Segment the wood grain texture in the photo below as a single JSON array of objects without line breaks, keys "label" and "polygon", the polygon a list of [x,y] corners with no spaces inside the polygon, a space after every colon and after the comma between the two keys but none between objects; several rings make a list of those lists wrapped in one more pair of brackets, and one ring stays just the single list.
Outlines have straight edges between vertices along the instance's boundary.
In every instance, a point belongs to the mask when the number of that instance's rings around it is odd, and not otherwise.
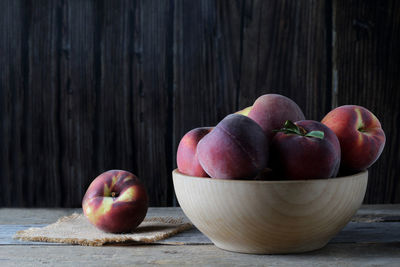
[{"label": "wood grain texture", "polygon": [[150,196],[150,206],[158,205],[165,206],[172,203],[172,183],[168,172],[172,167],[172,127],[171,123],[172,117],[172,44],[173,38],[172,34],[173,8],[168,1],[152,1],[142,0],[137,5],[130,25],[134,24],[134,42],[133,47],[131,76],[133,87],[133,107],[126,107],[131,110],[133,118],[133,138],[135,145],[133,158],[137,174],[144,181]]},{"label": "wood grain texture", "polygon": [[365,171],[351,176],[328,179],[280,181],[229,180],[186,176],[174,169],[173,174],[174,188],[180,205],[185,214],[196,227],[203,233],[217,246],[223,249],[238,252],[260,254],[281,254],[305,252],[321,248],[347,224],[360,206],[363,200],[366,190],[369,172]]},{"label": "wood grain texture", "polygon": [[[21,129],[23,126],[23,118],[25,114],[24,101],[23,103],[24,96],[27,92],[24,87],[28,83],[23,79],[25,70],[23,62],[25,62],[25,55],[22,50],[23,43],[22,38],[24,34],[24,29],[22,23],[25,14],[21,8],[22,2],[10,1],[0,1],[0,9],[3,11],[0,17],[1,38],[0,39],[0,51],[2,51],[0,59],[0,115],[1,119],[0,128],[0,140],[1,144],[0,161],[1,174],[0,183],[0,188],[8,188],[0,198],[0,204],[5,202],[9,203],[13,200],[15,205],[22,205],[24,204],[21,198],[15,199],[14,195],[23,196],[22,175],[27,174],[24,170],[26,167],[26,157],[18,157],[14,151],[18,151],[26,144]],[[12,23],[17,20],[19,23]]]},{"label": "wood grain texture", "polygon": [[[180,140],[185,133],[194,128],[201,127],[210,127],[214,126],[227,115],[238,109],[237,96],[239,73],[241,64],[240,60],[241,18],[242,1],[215,1],[211,0],[201,1],[185,1],[175,0],[174,5],[174,22],[173,93],[172,164],[173,168],[176,168],[176,152]],[[175,196],[172,204],[176,205]]]},{"label": "wood grain texture", "polygon": [[1,186],[8,189],[0,198],[0,206],[55,206],[78,207],[89,183],[102,172],[109,169],[124,169],[134,172],[146,185],[150,198],[150,206],[167,205],[172,199],[172,184],[168,179],[168,174],[172,168],[172,163],[165,160],[172,154],[171,137],[167,117],[171,117],[169,89],[172,79],[169,73],[172,63],[170,56],[172,52],[172,15],[169,3],[164,1],[59,1],[5,1],[1,3],[6,14],[1,21],[2,34],[1,53],[8,56],[3,58],[1,82],[1,137]]},{"label": "wood grain texture", "polygon": [[324,249],[309,253],[306,255],[302,254],[285,256],[279,255],[255,255],[229,252],[216,248],[212,245],[177,246],[165,245],[150,246],[146,245],[138,245],[134,248],[127,246],[123,247],[109,246],[104,248],[75,246],[28,246],[3,245],[0,254],[3,260],[9,265],[30,265],[37,266],[46,264],[51,266],[64,264],[77,266],[120,265],[136,266],[147,265],[151,266],[158,265],[183,266],[214,266],[218,267],[229,266],[295,266],[299,267],[320,266],[341,266],[345,265],[352,266],[397,266],[400,259],[398,251],[398,243],[373,244],[358,244],[348,243],[346,244],[330,244]]},{"label": "wood grain texture", "polygon": [[98,93],[98,78],[94,68],[98,63],[99,54],[96,49],[98,42],[96,38],[97,27],[96,20],[96,7],[93,1],[64,1],[61,7],[62,17],[60,21],[62,36],[60,40],[60,59],[59,72],[60,78],[59,89],[60,95],[58,101],[59,105],[60,149],[60,169],[59,178],[62,182],[61,195],[63,199],[63,207],[77,206],[90,182],[97,175],[100,170],[96,170],[96,157],[97,147],[95,142],[97,133],[96,124],[96,97]]},{"label": "wood grain texture", "polygon": [[[69,20],[71,39],[71,53],[69,61],[70,74],[74,76],[68,78],[65,98],[77,102],[75,107],[69,107],[68,112],[74,114],[75,118],[70,118],[69,131],[66,137],[74,140],[65,140],[63,144],[73,144],[64,160],[65,177],[75,177],[75,182],[65,178],[67,192],[71,192],[76,184],[81,185],[80,190],[73,195],[69,193],[70,201],[65,204],[68,206],[76,206],[84,191],[95,176],[108,169],[123,169],[132,171],[145,183],[150,197],[150,205],[166,205],[168,200],[168,182],[165,173],[170,169],[166,165],[165,156],[170,153],[164,139],[167,129],[166,120],[168,104],[167,90],[168,82],[166,59],[167,34],[169,16],[168,7],[158,1],[94,1],[90,2],[74,1],[69,4]],[[152,167],[154,162],[158,163],[157,168]]]},{"label": "wood grain texture", "polygon": [[337,76],[338,105],[351,104],[361,105],[372,111],[379,119],[386,134],[386,146],[380,158],[370,169],[370,179],[365,203],[398,203],[400,199],[400,178],[399,167],[400,157],[398,151],[400,146],[398,125],[400,124],[400,112],[399,107],[400,93],[399,89],[400,81],[400,5],[399,1],[338,1],[334,1],[334,20],[336,40],[334,46],[336,56],[335,60]]},{"label": "wood grain texture", "polygon": [[239,63],[240,15],[241,4],[237,1],[228,2],[224,1],[175,1],[174,24],[174,115],[173,119],[174,127],[174,146],[176,150],[180,138],[188,131],[199,126],[215,126],[222,118],[236,110],[236,81],[238,74]]},{"label": "wood grain texture", "polygon": [[61,200],[59,192],[61,193],[59,155],[59,131],[57,114],[58,110],[58,105],[59,93],[57,89],[59,78],[58,71],[58,39],[61,34],[58,30],[59,7],[56,2],[44,2],[39,4],[10,1],[3,1],[3,9],[8,16],[6,24],[1,27],[6,30],[5,34],[12,34],[12,36],[2,36],[3,41],[2,54],[6,56],[9,61],[1,66],[7,69],[2,73],[2,99],[5,100],[4,105],[8,110],[3,110],[2,117],[7,120],[3,127],[2,146],[5,153],[2,157],[2,188],[7,188],[7,192],[1,199],[0,203],[5,203],[17,205],[45,205],[49,203],[60,206]]},{"label": "wood grain texture", "polygon": [[[355,215],[351,220],[329,243],[353,243],[382,243],[390,243],[394,244],[400,240],[400,205],[362,205]],[[16,232],[21,230],[25,230],[31,227],[42,227],[55,222],[61,217],[68,216],[74,213],[82,213],[81,209],[59,209],[4,208],[0,210],[0,245],[25,245],[35,246],[50,245],[56,246],[61,244],[54,244],[35,242],[20,241],[12,238]],[[192,245],[212,245],[212,242],[196,228],[192,228],[169,238],[157,241],[157,244]],[[189,221],[183,212],[181,208],[174,207],[164,208],[154,208],[150,207],[146,216],[147,218],[156,217],[182,218],[185,221]]]},{"label": "wood grain texture", "polygon": [[329,1],[243,1],[242,15],[241,42],[242,49],[241,53],[239,79],[239,95],[238,100],[240,108],[251,105],[258,96],[267,93],[277,93],[282,94],[294,100],[302,109],[307,119],[320,120],[331,107],[331,87],[328,69],[329,57],[329,48],[327,42],[330,33],[326,23],[326,11]]}]

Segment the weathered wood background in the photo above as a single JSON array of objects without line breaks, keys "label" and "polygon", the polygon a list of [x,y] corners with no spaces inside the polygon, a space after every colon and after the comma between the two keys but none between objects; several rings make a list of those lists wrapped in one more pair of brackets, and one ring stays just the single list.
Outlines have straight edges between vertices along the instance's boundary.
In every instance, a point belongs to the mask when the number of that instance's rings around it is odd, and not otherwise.
[{"label": "weathered wood background", "polygon": [[44,1],[2,0],[0,7],[0,206],[53,206],[78,207],[85,190],[93,178],[105,170],[118,168],[132,171],[145,182],[153,206],[174,205],[171,171],[175,166],[175,152],[181,136],[193,127],[214,125],[226,115],[251,104],[260,94],[281,93],[295,100],[310,119],[320,120],[332,107],[345,104],[358,104],[367,107],[380,118],[387,136],[387,145],[379,161],[371,168],[366,203],[400,203],[400,133],[398,129],[400,122],[400,1],[393,0],[381,1],[314,0],[288,1],[277,0],[257,1],[208,1],[157,0],[127,1],[52,0]]}]

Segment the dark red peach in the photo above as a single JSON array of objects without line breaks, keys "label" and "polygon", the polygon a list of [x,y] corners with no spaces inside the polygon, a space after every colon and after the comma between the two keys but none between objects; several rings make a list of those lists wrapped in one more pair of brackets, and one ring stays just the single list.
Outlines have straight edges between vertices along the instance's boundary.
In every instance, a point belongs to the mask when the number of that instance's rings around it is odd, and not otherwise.
[{"label": "dark red peach", "polygon": [[[288,179],[300,180],[301,179],[318,179],[335,177],[338,172],[340,164],[340,144],[334,132],[320,122],[309,120],[303,120],[294,123],[294,127],[298,128],[299,134],[289,131],[277,132],[272,141],[271,159],[271,166],[274,171],[280,174],[281,177]],[[291,127],[290,122],[285,124],[284,130]]]},{"label": "dark red peach", "polygon": [[197,149],[198,158],[201,165],[208,175],[213,178],[230,179],[249,179],[255,177],[260,171],[266,167],[268,156],[268,141],[261,127],[251,119],[243,115],[237,114],[230,114],[223,119],[211,132],[202,138],[198,144]]}]

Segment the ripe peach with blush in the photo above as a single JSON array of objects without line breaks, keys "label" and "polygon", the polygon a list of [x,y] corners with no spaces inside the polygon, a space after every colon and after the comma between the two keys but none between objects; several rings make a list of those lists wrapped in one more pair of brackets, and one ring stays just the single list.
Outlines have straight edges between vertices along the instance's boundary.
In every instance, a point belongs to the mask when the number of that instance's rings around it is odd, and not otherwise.
[{"label": "ripe peach with blush", "polygon": [[355,171],[364,170],[370,167],[378,159],[382,152],[385,145],[386,138],[380,122],[376,116],[370,111],[362,106],[352,105],[346,105],[335,108],[331,111],[323,118],[322,123],[329,127],[337,136],[340,142],[342,157],[341,169],[345,171]]},{"label": "ripe peach with blush", "polygon": [[84,214],[91,223],[103,231],[115,233],[123,233],[132,232],[144,219],[146,215],[148,207],[148,197],[145,188],[138,178],[133,174],[129,172],[121,170],[111,170],[103,173],[94,179],[88,188],[82,202],[82,206]]},{"label": "ripe peach with blush", "polygon": [[300,108],[294,101],[289,98],[282,95],[276,94],[265,94],[256,99],[248,115],[248,117],[252,119],[258,123],[264,131],[270,141],[275,134],[276,133],[272,131],[279,128],[288,120],[293,121],[305,120],[305,116]]},{"label": "ripe peach with blush", "polygon": [[207,173],[203,169],[198,160],[197,153],[197,146],[199,141],[213,129],[213,127],[202,127],[200,128],[196,128],[191,130],[184,135],[181,140],[178,147],[177,152],[177,162],[178,170],[182,173],[192,176],[203,177],[208,177]]}]

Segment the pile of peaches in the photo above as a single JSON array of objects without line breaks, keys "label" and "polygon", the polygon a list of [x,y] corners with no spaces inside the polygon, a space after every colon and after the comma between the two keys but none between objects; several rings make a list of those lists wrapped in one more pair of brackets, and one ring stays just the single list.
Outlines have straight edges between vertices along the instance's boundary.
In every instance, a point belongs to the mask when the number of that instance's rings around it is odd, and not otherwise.
[{"label": "pile of peaches", "polygon": [[[380,123],[374,114],[364,107],[353,105],[340,106],[329,112],[321,121],[305,120],[305,116],[297,104],[287,97],[276,94],[266,94],[258,98],[252,106],[227,116],[214,127],[203,127],[194,129],[185,134],[179,144],[177,152],[177,163],[179,172],[190,176],[229,179],[277,180],[324,179],[353,173],[367,169],[378,159],[385,145],[385,135]],[[110,170],[98,176],[90,185],[82,201],[83,212],[90,222],[103,231],[115,233],[124,233],[133,231],[145,218],[148,207],[148,197],[145,187],[134,174],[121,170]]]},{"label": "pile of peaches", "polygon": [[355,105],[346,105],[338,107],[329,112],[321,121],[307,120],[299,106],[292,100],[284,96],[276,94],[266,94],[259,97],[252,106],[227,116],[214,127],[202,127],[191,130],[182,137],[177,150],[177,163],[178,169],[181,173],[192,176],[226,179],[284,180],[317,179],[332,178],[341,175],[352,174],[369,168],[380,156],[385,144],[385,135],[380,123],[376,116],[366,108]]}]

